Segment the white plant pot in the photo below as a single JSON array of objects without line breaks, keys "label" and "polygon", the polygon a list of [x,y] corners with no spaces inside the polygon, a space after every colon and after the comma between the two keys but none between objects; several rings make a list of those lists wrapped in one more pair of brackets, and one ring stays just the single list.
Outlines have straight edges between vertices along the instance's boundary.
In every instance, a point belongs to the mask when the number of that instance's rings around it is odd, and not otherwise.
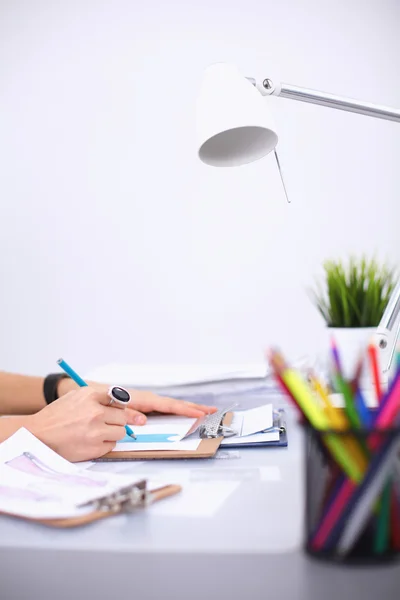
[{"label": "white plant pot", "polygon": [[[373,337],[376,332],[376,328],[371,327],[367,328],[327,328],[329,339],[333,338],[338,348],[343,372],[346,379],[353,379],[356,367],[362,353],[364,352],[365,358],[367,358],[366,352],[368,344],[373,340]],[[370,370],[366,359],[364,363],[363,375],[361,376],[360,386],[365,389],[369,389],[373,386],[370,374]]]}]

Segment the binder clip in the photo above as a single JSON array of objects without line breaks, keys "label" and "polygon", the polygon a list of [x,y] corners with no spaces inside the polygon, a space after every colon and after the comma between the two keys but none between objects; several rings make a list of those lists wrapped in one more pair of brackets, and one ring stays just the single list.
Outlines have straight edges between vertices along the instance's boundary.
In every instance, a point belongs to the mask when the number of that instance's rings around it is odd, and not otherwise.
[{"label": "binder clip", "polygon": [[278,429],[280,433],[285,433],[287,428],[286,427],[285,411],[282,409],[278,409],[273,412],[273,427]]},{"label": "binder clip", "polygon": [[91,506],[97,511],[112,513],[129,513],[140,507],[145,507],[152,502],[152,495],[147,488],[147,480],[143,480],[131,485],[123,488],[107,495],[85,503],[80,507]]},{"label": "binder clip", "polygon": [[199,436],[204,439],[207,439],[221,437],[230,437],[236,435],[238,433],[229,427],[224,425],[223,421],[227,413],[231,411],[238,404],[236,404],[228,408],[218,411],[213,414],[207,416],[204,421],[199,428]]}]

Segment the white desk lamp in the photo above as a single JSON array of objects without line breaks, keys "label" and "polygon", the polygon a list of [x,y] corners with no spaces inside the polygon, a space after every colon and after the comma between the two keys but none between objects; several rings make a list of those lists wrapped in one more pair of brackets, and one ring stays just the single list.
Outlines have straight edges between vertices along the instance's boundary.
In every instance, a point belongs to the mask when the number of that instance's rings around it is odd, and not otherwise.
[{"label": "white desk lamp", "polygon": [[[254,79],[243,77],[233,65],[218,63],[206,68],[197,104],[197,141],[199,158],[206,164],[218,167],[229,167],[238,166],[255,161],[274,151],[275,157],[286,193],[276,149],[278,138],[273,121],[263,97],[272,95],[301,101],[378,118],[400,122],[400,110],[285,84],[274,84],[268,77],[260,83]],[[376,332],[375,342],[380,350],[380,363],[384,382],[388,381],[400,332],[400,282],[393,293]]]}]

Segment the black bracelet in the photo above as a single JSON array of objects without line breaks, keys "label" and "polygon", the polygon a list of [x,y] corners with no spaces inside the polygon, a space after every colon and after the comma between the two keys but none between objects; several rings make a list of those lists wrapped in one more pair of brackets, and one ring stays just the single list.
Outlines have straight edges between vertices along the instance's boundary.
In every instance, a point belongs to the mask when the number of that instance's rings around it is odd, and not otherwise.
[{"label": "black bracelet", "polygon": [[64,373],[57,373],[55,374],[50,374],[44,379],[43,388],[44,397],[47,405],[54,401],[58,399],[58,385],[59,381],[69,377]]}]

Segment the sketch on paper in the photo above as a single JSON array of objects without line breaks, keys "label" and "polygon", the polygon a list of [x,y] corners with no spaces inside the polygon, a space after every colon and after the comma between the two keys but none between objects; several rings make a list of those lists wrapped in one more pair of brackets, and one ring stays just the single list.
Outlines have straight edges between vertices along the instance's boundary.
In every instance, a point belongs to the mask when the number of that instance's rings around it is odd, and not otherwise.
[{"label": "sketch on paper", "polygon": [[57,471],[43,462],[30,452],[24,452],[20,456],[16,457],[5,463],[10,467],[28,474],[38,476],[54,481],[57,481],[65,485],[75,485],[89,487],[101,487],[107,484],[107,480],[101,480],[93,479],[84,475],[63,473]]}]

